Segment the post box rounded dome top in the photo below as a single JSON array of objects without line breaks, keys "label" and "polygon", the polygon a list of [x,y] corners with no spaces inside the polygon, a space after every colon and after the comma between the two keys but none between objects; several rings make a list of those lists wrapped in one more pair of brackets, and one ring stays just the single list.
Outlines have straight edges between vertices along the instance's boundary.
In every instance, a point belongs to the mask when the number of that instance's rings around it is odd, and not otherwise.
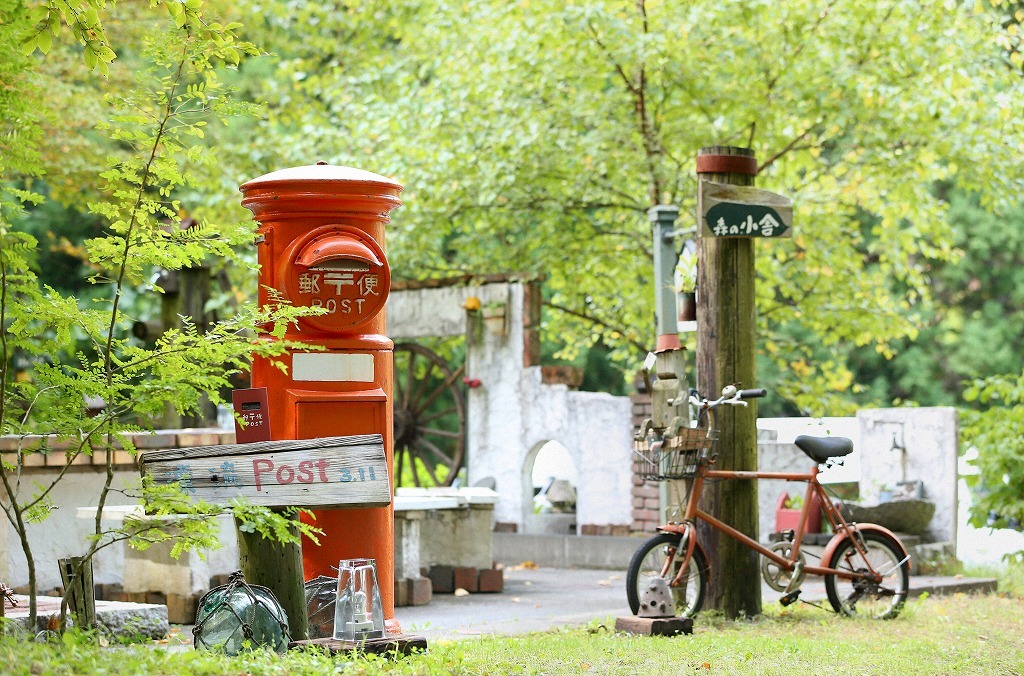
[{"label": "post box rounded dome top", "polygon": [[253,179],[241,185],[240,190],[243,194],[242,205],[251,210],[258,219],[264,210],[276,212],[282,207],[281,200],[300,199],[304,202],[323,200],[330,201],[337,199],[344,201],[344,211],[365,213],[376,216],[387,222],[389,212],[402,204],[398,196],[404,187],[397,181],[372,172],[355,168],[319,162],[315,164],[278,170]]}]

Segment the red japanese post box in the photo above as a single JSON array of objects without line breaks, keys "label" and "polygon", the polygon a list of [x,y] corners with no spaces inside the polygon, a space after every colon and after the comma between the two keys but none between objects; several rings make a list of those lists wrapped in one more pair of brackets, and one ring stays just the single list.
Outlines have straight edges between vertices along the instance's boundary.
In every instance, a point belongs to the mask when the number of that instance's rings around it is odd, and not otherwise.
[{"label": "red japanese post box", "polygon": [[[304,318],[289,328],[284,338],[322,346],[323,352],[294,352],[281,360],[288,366],[287,373],[265,360],[255,359],[252,368],[252,387],[267,387],[273,440],[373,434],[382,434],[389,468],[393,466],[393,406],[391,399],[393,376],[393,342],[386,337],[384,305],[390,289],[390,272],[384,249],[385,228],[391,211],[400,205],[401,184],[368,171],[320,163],[272,172],[241,185],[243,206],[252,211],[258,223],[259,305],[276,302],[276,293],[292,305],[322,307],[326,313]],[[376,507],[315,511],[315,525],[324,531],[319,547],[307,541],[302,544],[305,579],[321,575],[333,575],[340,559],[375,558],[388,632],[399,633],[393,607],[394,552],[393,507]],[[351,480],[391,480],[380,477],[352,475]]]}]

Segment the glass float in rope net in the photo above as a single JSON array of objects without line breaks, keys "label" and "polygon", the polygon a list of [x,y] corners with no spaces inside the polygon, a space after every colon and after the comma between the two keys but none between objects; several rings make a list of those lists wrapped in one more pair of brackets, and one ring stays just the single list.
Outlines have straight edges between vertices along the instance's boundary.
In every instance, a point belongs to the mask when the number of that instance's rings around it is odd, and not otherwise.
[{"label": "glass float in rope net", "polygon": [[236,655],[243,650],[267,647],[284,654],[290,641],[288,620],[282,607],[269,589],[256,585],[247,585],[240,570],[232,573],[227,584],[216,587],[205,594],[199,601],[193,634],[195,648],[223,652],[228,655]]},{"label": "glass float in rope net", "polygon": [[462,466],[465,442],[465,400],[462,390],[463,365],[453,370],[442,357],[424,346],[411,343],[399,343],[394,346],[394,434],[396,486],[448,486],[452,484]]}]

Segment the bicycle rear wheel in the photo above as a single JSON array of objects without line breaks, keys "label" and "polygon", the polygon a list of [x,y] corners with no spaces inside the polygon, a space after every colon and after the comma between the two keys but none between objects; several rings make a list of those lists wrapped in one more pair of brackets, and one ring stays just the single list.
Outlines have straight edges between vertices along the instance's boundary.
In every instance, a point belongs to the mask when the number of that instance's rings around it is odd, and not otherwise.
[{"label": "bicycle rear wheel", "polygon": [[909,562],[904,560],[902,549],[897,542],[885,534],[870,531],[860,533],[866,552],[866,559],[857,550],[850,537],[839,544],[827,566],[834,569],[855,572],[868,572],[868,561],[872,569],[882,575],[883,579],[876,584],[864,579],[844,579],[834,575],[825,575],[825,587],[829,601],[835,611],[852,617],[857,616],[878,619],[892,619],[899,614],[907,597],[909,582]]},{"label": "bicycle rear wheel", "polygon": [[[636,614],[639,610],[642,593],[648,580],[653,577],[660,577],[667,561],[671,561],[667,574],[670,583],[678,573],[684,553],[679,551],[681,547],[681,535],[669,533],[661,533],[646,541],[633,555],[627,572],[626,585],[627,597],[631,611]],[[702,551],[696,547],[689,563],[687,573],[678,587],[670,587],[675,603],[675,615],[683,617],[692,617],[698,613],[702,605],[706,589],[708,565]]]}]

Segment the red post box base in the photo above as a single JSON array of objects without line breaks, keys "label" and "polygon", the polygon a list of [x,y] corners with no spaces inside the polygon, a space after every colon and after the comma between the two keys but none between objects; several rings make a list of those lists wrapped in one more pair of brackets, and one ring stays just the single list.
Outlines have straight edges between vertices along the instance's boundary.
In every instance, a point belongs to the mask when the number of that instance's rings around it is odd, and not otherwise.
[{"label": "red post box base", "polygon": [[389,635],[401,635],[403,630],[394,616],[394,592],[393,517],[389,507],[372,508],[319,510],[314,511],[315,520],[303,515],[303,521],[325,531],[319,538],[319,546],[308,540],[303,541],[302,552],[304,577],[308,580],[320,576],[337,577],[338,562],[345,559],[370,558],[375,560],[377,576],[381,594],[386,630]]}]

